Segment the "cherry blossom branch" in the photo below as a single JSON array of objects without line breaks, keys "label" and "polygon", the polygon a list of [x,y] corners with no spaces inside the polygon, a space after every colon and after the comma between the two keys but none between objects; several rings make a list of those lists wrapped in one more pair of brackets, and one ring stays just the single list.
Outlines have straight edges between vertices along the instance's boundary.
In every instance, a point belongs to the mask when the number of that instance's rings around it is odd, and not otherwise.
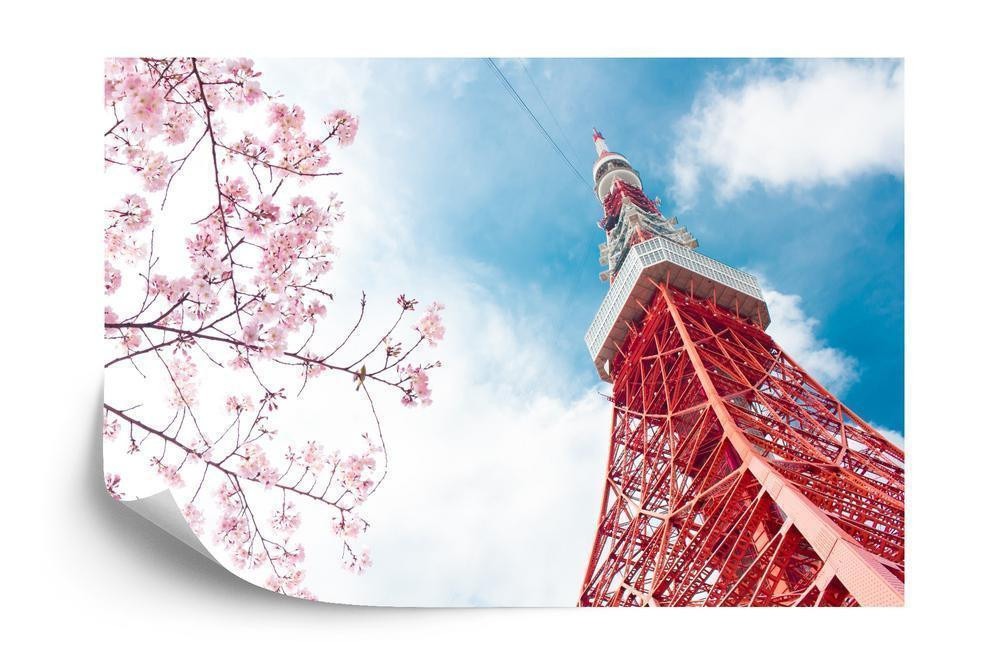
[{"label": "cherry blossom branch", "polygon": [[[171,487],[191,485],[193,493],[183,511],[191,528],[200,534],[210,512],[215,514],[214,538],[241,568],[270,564],[266,586],[289,595],[312,596],[302,585],[304,549],[289,542],[301,522],[292,500],[317,502],[330,510],[333,534],[342,541],[347,567],[360,573],[372,562],[356,541],[369,525],[357,510],[388,476],[388,455],[384,431],[375,400],[374,386],[391,387],[406,405],[431,402],[426,372],[440,364],[402,364],[425,344],[433,347],[443,334],[436,304],[416,323],[414,341],[406,345],[392,340],[416,302],[401,296],[399,317],[358,361],[346,365],[336,358],[357,335],[366,315],[366,295],[362,293],[359,317],[331,351],[317,354],[308,349],[322,328],[333,290],[323,282],[333,262],[332,230],[344,216],[335,194],[321,207],[296,184],[342,174],[329,166],[329,146],[350,146],[358,130],[357,118],[339,109],[322,120],[323,132],[313,135],[306,127],[303,109],[278,102],[259,85],[259,74],[249,59],[149,58],[106,61],[105,165],[137,178],[146,192],[164,191],[156,219],[142,195],[125,194],[105,211],[106,373],[130,374],[166,396],[144,391],[142,402],[112,395],[116,387],[129,385],[109,378],[105,417],[106,451],[113,452],[120,432],[127,433],[126,457],[148,449],[150,468]],[[349,455],[327,454],[319,444],[287,445],[284,465],[274,458],[281,406],[287,400],[280,377],[300,368],[303,393],[310,378],[322,371],[346,372],[364,393],[378,437]],[[188,216],[165,210],[175,179],[199,176],[186,167],[206,144],[213,167],[203,186],[212,196],[212,210]],[[242,109],[266,101],[270,138],[262,140],[245,131],[228,140],[229,125],[238,126]],[[249,383],[251,393],[226,397],[224,422],[198,399],[201,386],[243,387]],[[161,238],[156,229],[184,230],[183,246],[166,248],[170,260],[160,264]],[[129,480],[110,470],[105,481],[110,494],[124,498]],[[212,480],[221,481],[212,510],[206,506],[204,489]],[[381,345],[386,352],[379,369],[364,368]],[[187,264],[178,270],[177,253],[186,253]],[[279,505],[272,513],[264,508],[278,496]],[[230,351],[236,356],[227,361],[219,351]],[[268,194],[261,179],[269,176]]]},{"label": "cherry blossom branch", "polygon": [[[124,411],[105,403],[103,408],[126,422],[178,448],[187,454],[194,456],[208,466],[230,475],[238,475],[236,471],[214,461],[203,459],[198,451],[162,430],[148,425],[137,419],[130,416]],[[336,500],[331,500],[322,495],[317,495],[299,489],[294,485],[290,485],[278,483],[272,483],[273,487],[294,493],[339,509],[351,509],[338,504],[343,494]]]}]

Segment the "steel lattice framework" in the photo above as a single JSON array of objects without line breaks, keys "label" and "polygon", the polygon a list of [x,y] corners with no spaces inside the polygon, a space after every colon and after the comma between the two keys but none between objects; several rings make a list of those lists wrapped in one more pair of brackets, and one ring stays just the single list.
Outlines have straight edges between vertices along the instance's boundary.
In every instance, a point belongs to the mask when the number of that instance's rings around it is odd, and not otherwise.
[{"label": "steel lattice framework", "polygon": [[806,373],[758,325],[666,281],[655,282],[655,295],[635,322],[611,364],[613,414],[605,491],[594,545],[579,601],[579,605],[698,606],[814,606],[901,605],[903,600],[904,524],[903,452],[871,428]]}]

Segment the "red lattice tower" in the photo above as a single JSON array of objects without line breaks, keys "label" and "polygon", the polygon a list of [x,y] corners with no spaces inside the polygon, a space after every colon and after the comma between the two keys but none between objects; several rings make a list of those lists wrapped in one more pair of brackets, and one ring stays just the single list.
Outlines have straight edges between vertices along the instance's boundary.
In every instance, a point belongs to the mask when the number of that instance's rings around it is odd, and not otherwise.
[{"label": "red lattice tower", "polygon": [[692,251],[698,244],[674,219],[666,220],[642,192],[638,176],[623,156],[610,152],[595,130],[598,158],[594,168],[597,195],[605,205],[607,241],[601,250],[611,288],[585,339],[601,376],[612,383],[613,413],[605,489],[594,545],[579,600],[581,606],[894,606],[903,604],[904,522],[904,453],[859,418],[796,364],[765,332],[770,317],[754,277]]}]

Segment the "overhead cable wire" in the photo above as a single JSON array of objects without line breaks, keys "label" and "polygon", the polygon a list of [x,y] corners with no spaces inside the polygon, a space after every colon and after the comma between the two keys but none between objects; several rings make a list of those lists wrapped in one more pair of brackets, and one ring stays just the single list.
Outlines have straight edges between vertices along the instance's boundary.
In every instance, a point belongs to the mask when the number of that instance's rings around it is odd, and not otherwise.
[{"label": "overhead cable wire", "polygon": [[564,152],[537,118],[530,108],[524,101],[510,82],[496,64],[492,58],[486,58],[487,63],[489,64],[508,93],[530,117],[537,128],[548,141],[551,146],[561,157],[564,162],[582,183],[590,189],[590,185],[569,159]]},{"label": "overhead cable wire", "polygon": [[[529,81],[554,122],[566,144],[572,148],[576,145],[569,139],[566,133],[563,129],[557,118],[531,74],[529,69],[525,65],[523,60],[519,59],[518,61],[527,76]],[[572,151],[574,159],[580,156],[574,147]]]}]

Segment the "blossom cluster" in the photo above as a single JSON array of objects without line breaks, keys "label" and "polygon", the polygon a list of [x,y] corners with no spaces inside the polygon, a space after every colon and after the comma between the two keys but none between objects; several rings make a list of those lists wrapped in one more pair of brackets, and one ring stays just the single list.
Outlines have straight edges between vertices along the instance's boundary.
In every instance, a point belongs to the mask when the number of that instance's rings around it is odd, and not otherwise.
[{"label": "blossom cluster", "polygon": [[148,252],[148,246],[136,238],[137,234],[149,226],[151,219],[151,212],[145,198],[134,194],[124,196],[113,208],[105,211],[105,293],[109,295],[114,294],[121,286],[121,265],[134,263]]},{"label": "blossom cluster", "polygon": [[400,373],[405,381],[409,381],[401,400],[403,405],[414,406],[419,404],[426,405],[431,404],[431,390],[429,384],[429,378],[425,369],[419,366],[405,365],[400,368]]},{"label": "blossom cluster", "polygon": [[[305,175],[316,174],[329,163],[330,157],[326,149],[325,139],[311,138],[304,130],[304,114],[301,108],[297,106],[289,107],[280,103],[271,104],[268,121],[272,129],[269,147],[266,152],[268,163],[290,174]],[[336,130],[331,129],[327,138],[335,135]],[[249,137],[255,145],[262,145],[251,136]],[[259,162],[262,158],[259,153],[254,159]]]},{"label": "blossom cluster", "polygon": [[278,469],[270,463],[268,456],[263,447],[257,443],[250,443],[242,446],[242,462],[237,473],[246,480],[259,482],[269,489],[275,485],[279,478]]},{"label": "blossom cluster", "polygon": [[[114,443],[124,425],[129,432],[128,453],[146,451],[151,470],[169,488],[194,492],[181,511],[195,534],[208,533],[239,569],[262,572],[254,576],[271,589],[292,595],[314,597],[303,585],[305,548],[291,541],[305,520],[296,503],[316,502],[331,513],[334,534],[344,543],[344,567],[361,574],[372,564],[370,553],[359,541],[369,526],[359,509],[386,475],[384,443],[364,437],[365,446],[351,453],[328,452],[314,441],[288,446],[272,423],[287,392],[273,380],[281,366],[301,366],[303,382],[323,372],[339,371],[402,394],[405,404],[430,404],[429,369],[437,364],[403,363],[422,341],[435,346],[444,334],[440,304],[434,303],[414,326],[420,338],[410,347],[391,340],[395,325],[381,338],[386,354],[383,368],[373,368],[370,360],[338,365],[327,355],[306,350],[334,295],[325,283],[334,259],[333,230],[345,217],[337,194],[319,197],[298,187],[307,181],[340,173],[330,170],[331,148],[351,146],[358,134],[358,117],[338,108],[311,129],[301,106],[280,102],[262,89],[259,73],[250,59],[129,58],[108,60],[105,69],[105,166],[131,174],[137,185],[134,192],[120,194],[105,212],[105,329],[110,357],[107,368],[138,373],[161,393],[161,404],[105,405],[104,441]],[[209,207],[188,219],[174,220],[164,206],[175,183],[201,174],[185,167],[195,154],[211,157]],[[201,410],[214,403],[204,386],[209,372],[243,373],[255,393],[233,393],[220,400],[228,424],[212,424]],[[266,114],[267,130],[258,135],[239,127],[240,112],[252,106]],[[166,237],[178,243],[183,265],[164,266],[154,252]],[[110,472],[105,480],[108,493],[120,499],[121,476]],[[401,319],[418,302],[400,295]]]},{"label": "blossom cluster", "polygon": [[444,337],[445,329],[439,312],[445,308],[441,303],[434,302],[428,309],[419,321],[416,326],[417,331],[426,339],[431,346],[435,346]]},{"label": "blossom cluster", "polygon": [[331,135],[336,137],[341,146],[351,145],[358,130],[358,118],[344,110],[340,109],[335,111],[324,119],[324,123]]},{"label": "blossom cluster", "polygon": [[123,498],[119,486],[121,479],[119,474],[110,473],[105,475],[105,484],[107,492],[116,500],[122,500]]},{"label": "blossom cluster", "polygon": [[[292,544],[290,538],[298,527],[298,517],[290,503],[284,503],[272,519],[272,526],[281,525],[282,541],[264,539],[247,503],[246,496],[240,486],[230,482],[221,485],[216,492],[217,506],[220,510],[214,533],[214,541],[229,554],[234,564],[241,569],[255,570],[265,566],[270,570],[264,584],[273,591],[310,599],[316,598],[303,584],[305,575],[301,565],[305,557],[305,548],[300,544]],[[200,510],[189,504],[183,511],[193,530],[199,533],[203,530],[205,520]]]}]

